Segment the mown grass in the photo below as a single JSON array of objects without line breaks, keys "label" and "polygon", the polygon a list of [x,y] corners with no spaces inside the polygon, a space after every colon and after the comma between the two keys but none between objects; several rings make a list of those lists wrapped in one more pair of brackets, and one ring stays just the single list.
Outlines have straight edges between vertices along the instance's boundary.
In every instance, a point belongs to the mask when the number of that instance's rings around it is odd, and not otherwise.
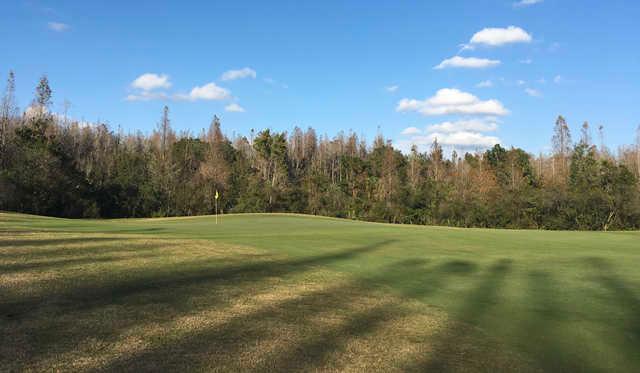
[{"label": "mown grass", "polygon": [[562,232],[462,229],[387,225],[294,215],[227,215],[216,226],[214,217],[110,220],[69,220],[0,213],[0,370],[137,371],[193,370],[248,371],[364,371],[640,371],[640,234],[636,232]]}]

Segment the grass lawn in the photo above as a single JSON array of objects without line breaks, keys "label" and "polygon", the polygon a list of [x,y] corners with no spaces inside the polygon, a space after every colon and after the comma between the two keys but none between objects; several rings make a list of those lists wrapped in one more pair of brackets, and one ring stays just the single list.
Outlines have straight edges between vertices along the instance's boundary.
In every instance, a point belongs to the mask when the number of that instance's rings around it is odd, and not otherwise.
[{"label": "grass lawn", "polygon": [[70,220],[0,213],[0,370],[141,371],[194,370],[249,371],[394,371],[594,371],[640,372],[640,232],[565,232],[471,229],[388,225],[295,215],[226,215],[217,226],[213,217],[108,220]]}]

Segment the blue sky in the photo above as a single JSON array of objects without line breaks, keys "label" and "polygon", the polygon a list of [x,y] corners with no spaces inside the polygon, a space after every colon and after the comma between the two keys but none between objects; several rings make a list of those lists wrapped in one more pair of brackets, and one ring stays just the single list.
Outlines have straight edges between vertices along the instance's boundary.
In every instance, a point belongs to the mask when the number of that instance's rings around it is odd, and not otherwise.
[{"label": "blue sky", "polygon": [[532,152],[548,151],[554,120],[559,113],[567,118],[576,139],[581,122],[588,120],[594,128],[603,124],[607,144],[612,148],[633,142],[634,132],[640,121],[640,3],[633,1],[524,0],[527,4],[516,4],[518,0],[478,1],[201,1],[150,1],[16,1],[4,6],[0,19],[0,71],[4,76],[12,68],[16,73],[18,102],[23,109],[30,103],[39,75],[48,74],[54,93],[54,111],[62,111],[64,99],[72,103],[68,115],[89,121],[103,120],[126,131],[150,131],[160,118],[162,105],[169,105],[174,128],[197,133],[208,126],[213,114],[221,116],[224,132],[248,134],[251,129],[291,130],[294,126],[312,126],[322,135],[352,130],[372,140],[378,130],[405,149],[413,142],[426,146],[434,137],[453,147],[472,150],[498,141],[507,146],[518,146]]}]

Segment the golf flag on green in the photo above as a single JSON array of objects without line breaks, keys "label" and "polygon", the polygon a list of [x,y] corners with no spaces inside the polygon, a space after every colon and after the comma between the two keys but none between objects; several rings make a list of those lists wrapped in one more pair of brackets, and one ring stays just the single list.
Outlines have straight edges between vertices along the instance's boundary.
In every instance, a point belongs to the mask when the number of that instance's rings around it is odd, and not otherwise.
[{"label": "golf flag on green", "polygon": [[219,197],[219,194],[216,188],[215,197],[215,223],[218,224],[218,212],[217,201]]}]

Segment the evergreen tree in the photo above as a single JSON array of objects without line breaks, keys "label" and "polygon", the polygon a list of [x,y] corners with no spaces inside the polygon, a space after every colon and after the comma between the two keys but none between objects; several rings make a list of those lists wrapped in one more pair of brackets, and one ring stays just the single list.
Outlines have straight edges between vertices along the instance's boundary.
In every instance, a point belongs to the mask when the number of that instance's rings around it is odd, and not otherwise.
[{"label": "evergreen tree", "polygon": [[35,105],[38,110],[42,113],[46,113],[51,105],[52,91],[49,85],[48,77],[44,74],[40,79],[37,87],[36,88]]}]

